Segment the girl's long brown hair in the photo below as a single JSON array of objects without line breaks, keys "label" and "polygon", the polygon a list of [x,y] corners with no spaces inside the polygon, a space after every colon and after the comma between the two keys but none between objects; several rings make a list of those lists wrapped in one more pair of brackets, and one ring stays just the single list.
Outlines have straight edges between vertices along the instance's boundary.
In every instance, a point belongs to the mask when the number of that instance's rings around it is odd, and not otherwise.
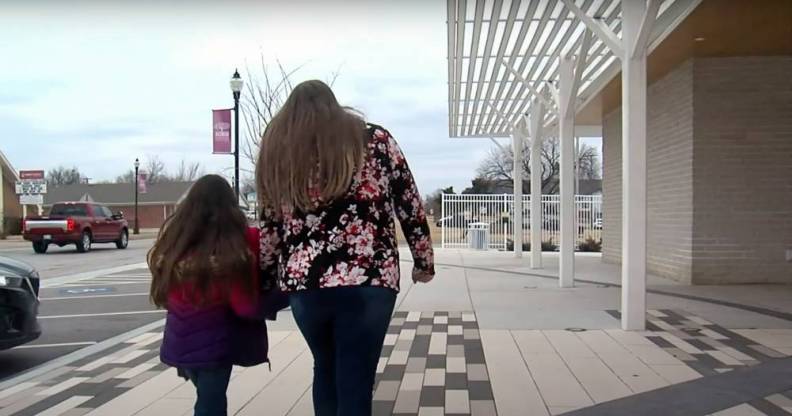
[{"label": "girl's long brown hair", "polygon": [[263,135],[256,170],[257,186],[262,205],[273,208],[278,212],[285,207],[305,212],[313,210],[317,202],[329,202],[347,192],[356,172],[362,165],[366,151],[365,122],[354,111],[340,105],[329,86],[318,80],[304,81],[295,87],[283,106],[269,123]]},{"label": "girl's long brown hair", "polygon": [[168,293],[175,284],[189,284],[192,300],[200,305],[207,301],[211,290],[227,291],[235,283],[252,290],[251,267],[252,258],[246,238],[247,221],[228,182],[218,175],[206,175],[199,179],[191,188],[172,216],[167,219],[160,231],[156,242],[149,252],[147,258],[152,277],[150,293],[151,300],[156,306],[165,307],[167,303]]}]

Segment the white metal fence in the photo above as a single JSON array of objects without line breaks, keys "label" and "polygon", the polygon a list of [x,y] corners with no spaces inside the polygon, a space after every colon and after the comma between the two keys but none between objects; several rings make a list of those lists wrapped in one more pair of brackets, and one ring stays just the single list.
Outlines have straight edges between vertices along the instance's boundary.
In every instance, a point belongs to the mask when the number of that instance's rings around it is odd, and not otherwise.
[{"label": "white metal fence", "polygon": [[[436,220],[437,225],[441,228],[442,246],[448,248],[468,248],[468,228],[471,223],[488,223],[490,232],[489,249],[508,250],[512,248],[514,198],[512,194],[489,195],[485,194],[442,194],[442,213]],[[597,241],[601,240],[602,222],[602,195],[576,195],[576,216],[577,242],[582,242],[590,237]],[[560,195],[542,195],[542,241],[556,245],[560,243]],[[531,212],[530,195],[523,195],[523,244],[530,242],[530,218]]]}]

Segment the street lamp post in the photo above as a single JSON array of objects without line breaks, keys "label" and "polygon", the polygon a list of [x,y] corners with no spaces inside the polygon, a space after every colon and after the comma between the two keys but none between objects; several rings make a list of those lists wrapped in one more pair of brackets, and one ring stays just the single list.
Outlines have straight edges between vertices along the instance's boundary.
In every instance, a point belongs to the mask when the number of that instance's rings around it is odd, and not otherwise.
[{"label": "street lamp post", "polygon": [[239,100],[244,83],[240,75],[236,69],[230,81],[230,87],[232,91],[234,100],[234,109],[235,119],[234,134],[235,138],[234,157],[235,161],[234,180],[234,188],[237,201],[239,198]]},{"label": "street lamp post", "polygon": [[139,169],[140,163],[138,158],[136,158],[134,163],[135,173],[134,190],[135,188],[134,211],[134,224],[133,233],[137,235],[139,232],[138,207],[139,180]]}]

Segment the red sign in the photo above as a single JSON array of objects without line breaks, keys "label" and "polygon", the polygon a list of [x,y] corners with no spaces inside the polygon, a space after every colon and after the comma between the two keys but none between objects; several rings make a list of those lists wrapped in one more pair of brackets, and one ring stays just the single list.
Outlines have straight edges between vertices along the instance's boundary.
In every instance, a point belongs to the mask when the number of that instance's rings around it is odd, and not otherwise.
[{"label": "red sign", "polygon": [[20,170],[19,172],[20,180],[41,180],[45,179],[45,174],[44,170]]},{"label": "red sign", "polygon": [[139,172],[138,175],[138,181],[137,185],[138,189],[138,193],[143,194],[147,193],[147,173],[145,172]]},{"label": "red sign", "polygon": [[213,153],[218,154],[228,154],[232,153],[231,138],[231,109],[222,109],[220,110],[212,110],[213,114]]}]

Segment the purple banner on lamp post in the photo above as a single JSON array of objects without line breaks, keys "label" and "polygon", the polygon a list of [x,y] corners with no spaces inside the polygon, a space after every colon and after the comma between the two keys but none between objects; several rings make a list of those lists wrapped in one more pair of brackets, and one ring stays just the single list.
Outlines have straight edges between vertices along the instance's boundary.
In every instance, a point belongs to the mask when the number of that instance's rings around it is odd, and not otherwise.
[{"label": "purple banner on lamp post", "polygon": [[212,110],[213,114],[213,154],[232,154],[231,135],[231,109],[221,109],[219,110]]},{"label": "purple banner on lamp post", "polygon": [[147,193],[147,188],[148,174],[142,171],[138,173],[138,181],[137,185],[138,189],[138,193],[143,194]]}]

